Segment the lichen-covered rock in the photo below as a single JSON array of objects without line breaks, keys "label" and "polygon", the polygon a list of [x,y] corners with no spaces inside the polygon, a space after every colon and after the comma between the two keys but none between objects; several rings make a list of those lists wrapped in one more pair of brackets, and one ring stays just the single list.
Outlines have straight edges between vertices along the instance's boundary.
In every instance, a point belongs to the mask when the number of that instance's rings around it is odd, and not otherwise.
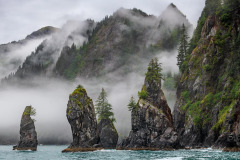
[{"label": "lichen-covered rock", "polygon": [[35,130],[34,120],[31,117],[32,112],[33,114],[33,108],[31,106],[27,106],[24,111],[21,119],[20,130],[20,140],[17,145],[13,147],[13,150],[29,150],[36,151],[37,149],[38,142],[37,138],[37,134]]},{"label": "lichen-covered rock", "polygon": [[66,112],[68,121],[70,123],[72,132],[73,140],[72,144],[66,149],[62,151],[65,152],[86,151],[90,151],[98,149],[94,147],[98,144],[99,140],[99,136],[97,134],[97,123],[95,111],[92,99],[89,98],[86,91],[82,86],[78,86],[78,88],[74,90],[74,91],[69,97],[69,99]]},{"label": "lichen-covered rock", "polygon": [[161,89],[161,72],[160,74],[161,68],[157,65],[159,65],[156,59],[150,62],[148,70],[142,90],[139,94],[140,94],[140,98],[138,102],[131,112],[132,124],[132,129],[130,132],[128,137],[118,144],[117,149],[143,150],[170,150],[175,149],[180,147],[178,142],[178,138],[177,134],[174,130],[173,125],[173,121],[170,109],[168,105],[163,92]]},{"label": "lichen-covered rock", "polygon": [[102,119],[98,124],[98,132],[101,146],[104,148],[112,149],[116,148],[116,147],[118,140],[118,133],[112,121],[108,119]]},{"label": "lichen-covered rock", "polygon": [[137,109],[132,110],[132,129],[129,134],[129,137],[128,137],[121,142],[117,147],[119,149],[124,149],[143,150],[141,149],[150,150],[169,150],[179,148],[178,138],[177,134],[174,130],[173,128],[172,119],[168,119],[168,117],[164,114],[163,110],[155,106],[154,106],[147,101],[142,99],[140,99],[138,103]]}]

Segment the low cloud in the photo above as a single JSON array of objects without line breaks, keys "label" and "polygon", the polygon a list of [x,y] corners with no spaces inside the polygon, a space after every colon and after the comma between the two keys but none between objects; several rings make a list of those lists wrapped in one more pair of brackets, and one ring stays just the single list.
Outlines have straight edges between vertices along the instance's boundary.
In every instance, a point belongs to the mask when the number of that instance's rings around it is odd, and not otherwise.
[{"label": "low cloud", "polygon": [[[72,138],[71,133],[71,129],[66,117],[66,111],[69,94],[72,93],[78,84],[84,85],[90,97],[95,101],[100,92],[102,87],[107,91],[109,103],[112,104],[115,115],[117,121],[116,126],[121,136],[127,136],[131,128],[131,114],[128,110],[127,105],[131,96],[135,96],[136,102],[138,98],[137,94],[141,89],[144,82],[145,74],[150,59],[139,59],[137,60],[139,67],[133,68],[133,72],[129,73],[126,75],[122,76],[122,67],[99,78],[86,80],[80,78],[73,82],[68,82],[55,79],[36,79],[34,83],[38,84],[36,87],[30,88],[13,87],[0,91],[0,106],[4,106],[4,112],[0,112],[1,119],[0,124],[1,131],[0,135],[7,135],[10,131],[14,139],[19,136],[19,129],[21,116],[25,106],[32,105],[37,110],[36,121],[36,127],[39,139],[39,143],[61,143],[59,144],[70,143]],[[64,45],[69,45],[73,42],[80,46],[83,42],[88,40],[85,36],[78,36],[74,37],[75,33],[74,31],[80,31],[80,35],[88,28],[85,24],[74,21],[65,24],[60,32],[53,35],[51,39],[49,39],[44,52],[47,50],[56,48],[57,52],[53,54],[56,62],[61,50]],[[162,64],[163,69],[163,73],[171,72],[174,73],[178,73],[178,68],[176,65],[177,50],[170,52],[160,52],[156,54],[156,56]],[[140,1],[144,3],[130,2],[130,6],[127,5],[128,9],[132,4],[133,6],[144,10],[143,4],[148,3],[145,1]],[[166,8],[169,1],[162,1],[163,6],[157,6],[158,2],[155,0],[151,4],[157,5],[152,8],[161,7]],[[103,12],[98,9],[94,13],[101,13],[97,16],[102,17],[102,13],[109,15],[109,11]],[[141,25],[146,25],[141,23],[141,19],[131,16],[132,20],[137,22]],[[49,5],[51,6],[53,2],[62,5],[66,3],[61,1],[51,0]],[[38,0],[27,5],[28,7],[43,3]],[[154,44],[156,39],[146,39],[146,44]],[[126,5],[126,1],[121,2],[113,6],[119,8],[119,5]],[[100,8],[104,6],[105,3],[95,1]],[[85,7],[94,2],[90,1],[92,3],[82,2]],[[66,8],[60,8],[64,10],[68,10],[69,4],[66,4]],[[126,26],[120,26],[120,29],[127,30]],[[76,10],[79,6],[72,9],[75,15]],[[155,25],[155,19],[151,21],[151,25]],[[108,9],[113,2],[109,1]],[[69,40],[68,38],[71,33],[73,37]],[[157,30],[156,28],[152,30],[152,34]],[[171,107],[173,107],[173,103],[171,101]],[[121,13],[126,16],[125,12]]]},{"label": "low cloud", "polygon": [[[1,120],[0,125],[1,130],[0,137],[4,136],[9,138],[10,142],[14,141],[19,135],[20,120],[25,106],[31,105],[36,109],[37,113],[35,117],[36,121],[35,125],[38,135],[39,143],[50,144],[68,144],[72,141],[71,129],[66,117],[66,109],[69,96],[77,86],[79,84],[83,85],[86,89],[89,97],[95,102],[102,88],[105,88],[108,94],[109,103],[112,104],[116,119],[117,120],[116,127],[121,137],[127,136],[131,128],[131,114],[128,110],[127,104],[128,104],[131,96],[138,100],[137,94],[141,89],[144,82],[145,74],[149,62],[146,60],[142,60],[142,65],[144,69],[141,71],[136,73],[134,72],[130,73],[123,77],[119,76],[119,72],[117,71],[110,73],[100,78],[88,80],[78,79],[74,82],[68,82],[55,79],[36,79],[35,82],[40,87],[28,88],[14,87],[3,90],[0,91],[0,106],[3,106],[4,111],[0,113]],[[163,66],[163,72],[171,71],[172,72],[177,72],[176,65],[174,59],[175,53],[168,53],[166,52],[158,57]],[[168,63],[170,59],[173,59],[172,63]]]},{"label": "low cloud", "polygon": [[7,76],[11,73],[15,72],[19,66],[23,63],[27,56],[31,54],[31,52],[35,50],[37,47],[43,40],[48,38],[49,37],[44,37],[42,38],[29,40],[25,43],[23,44],[17,43],[19,44],[9,44],[8,50],[10,51],[6,52],[0,52],[0,79],[1,79]]}]

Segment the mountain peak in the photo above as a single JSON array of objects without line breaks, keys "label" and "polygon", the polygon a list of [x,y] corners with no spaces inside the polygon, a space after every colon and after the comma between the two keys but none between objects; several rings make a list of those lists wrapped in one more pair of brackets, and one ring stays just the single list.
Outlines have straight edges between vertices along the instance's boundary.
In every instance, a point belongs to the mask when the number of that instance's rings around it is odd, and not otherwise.
[{"label": "mountain peak", "polygon": [[31,34],[26,37],[26,39],[32,39],[39,38],[44,36],[49,35],[57,31],[59,29],[51,26],[46,26],[44,27],[43,27],[40,29],[31,33]]},{"label": "mountain peak", "polygon": [[168,7],[177,8],[175,4],[171,3]]},{"label": "mountain peak", "polygon": [[[181,16],[186,18],[186,15],[183,14],[177,7],[177,6],[172,3],[171,4],[170,3],[166,9],[165,9],[161,15],[162,16],[168,16],[166,15],[170,13],[168,12],[173,13],[176,15],[181,15]],[[172,15],[169,15],[169,17],[172,17]]]},{"label": "mountain peak", "polygon": [[147,17],[151,16],[141,10],[136,8],[131,9],[127,9],[122,7],[120,8],[113,14],[118,16],[121,15],[119,16],[124,16],[128,17],[130,15],[140,17]]},{"label": "mountain peak", "polygon": [[182,24],[183,24],[189,28],[192,28],[192,26],[186,17],[187,16],[183,14],[177,7],[177,6],[172,3],[162,12],[162,14],[157,18],[161,21],[159,22],[164,22],[168,24],[170,26],[182,26]]}]

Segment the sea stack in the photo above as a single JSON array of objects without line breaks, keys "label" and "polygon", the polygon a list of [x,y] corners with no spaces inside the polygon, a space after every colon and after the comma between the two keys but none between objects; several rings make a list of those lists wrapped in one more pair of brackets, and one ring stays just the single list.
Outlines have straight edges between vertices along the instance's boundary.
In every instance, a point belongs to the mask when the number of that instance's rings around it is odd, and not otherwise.
[{"label": "sea stack", "polygon": [[69,99],[66,112],[68,121],[70,123],[72,132],[73,140],[73,141],[70,146],[62,151],[63,152],[76,152],[93,151],[99,149],[100,149],[98,144],[99,140],[99,136],[97,134],[97,122],[96,117],[95,110],[92,99],[88,97],[86,90],[81,86],[79,85],[69,97]]},{"label": "sea stack", "polygon": [[115,149],[118,141],[118,133],[113,123],[110,119],[102,119],[98,124],[98,133],[100,141],[101,142],[99,142],[101,146],[105,149]]},{"label": "sea stack", "polygon": [[17,145],[13,147],[13,150],[29,150],[36,151],[37,149],[38,142],[37,138],[37,134],[35,128],[34,121],[31,117],[31,115],[35,115],[35,109],[31,106],[27,106],[24,111],[21,119],[20,130],[20,140]]},{"label": "sea stack", "polygon": [[178,148],[179,146],[177,133],[174,130],[173,125],[173,121],[170,109],[168,105],[163,92],[161,88],[161,67],[158,63],[157,59],[151,61],[148,68],[148,72],[146,74],[145,81],[141,91],[139,93],[139,98],[138,102],[132,110],[131,115],[132,120],[131,121],[132,129],[129,134],[127,138],[122,140],[122,142],[118,144],[117,149],[130,150],[172,150]]}]

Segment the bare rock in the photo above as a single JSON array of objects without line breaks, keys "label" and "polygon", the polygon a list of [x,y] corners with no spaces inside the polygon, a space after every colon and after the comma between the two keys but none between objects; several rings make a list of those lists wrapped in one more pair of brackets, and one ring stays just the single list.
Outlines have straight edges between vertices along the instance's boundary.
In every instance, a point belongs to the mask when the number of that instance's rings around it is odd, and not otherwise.
[{"label": "bare rock", "polygon": [[101,144],[103,148],[114,149],[115,149],[118,141],[118,133],[112,121],[108,119],[103,119],[99,122],[98,127],[100,141],[100,145]]}]

